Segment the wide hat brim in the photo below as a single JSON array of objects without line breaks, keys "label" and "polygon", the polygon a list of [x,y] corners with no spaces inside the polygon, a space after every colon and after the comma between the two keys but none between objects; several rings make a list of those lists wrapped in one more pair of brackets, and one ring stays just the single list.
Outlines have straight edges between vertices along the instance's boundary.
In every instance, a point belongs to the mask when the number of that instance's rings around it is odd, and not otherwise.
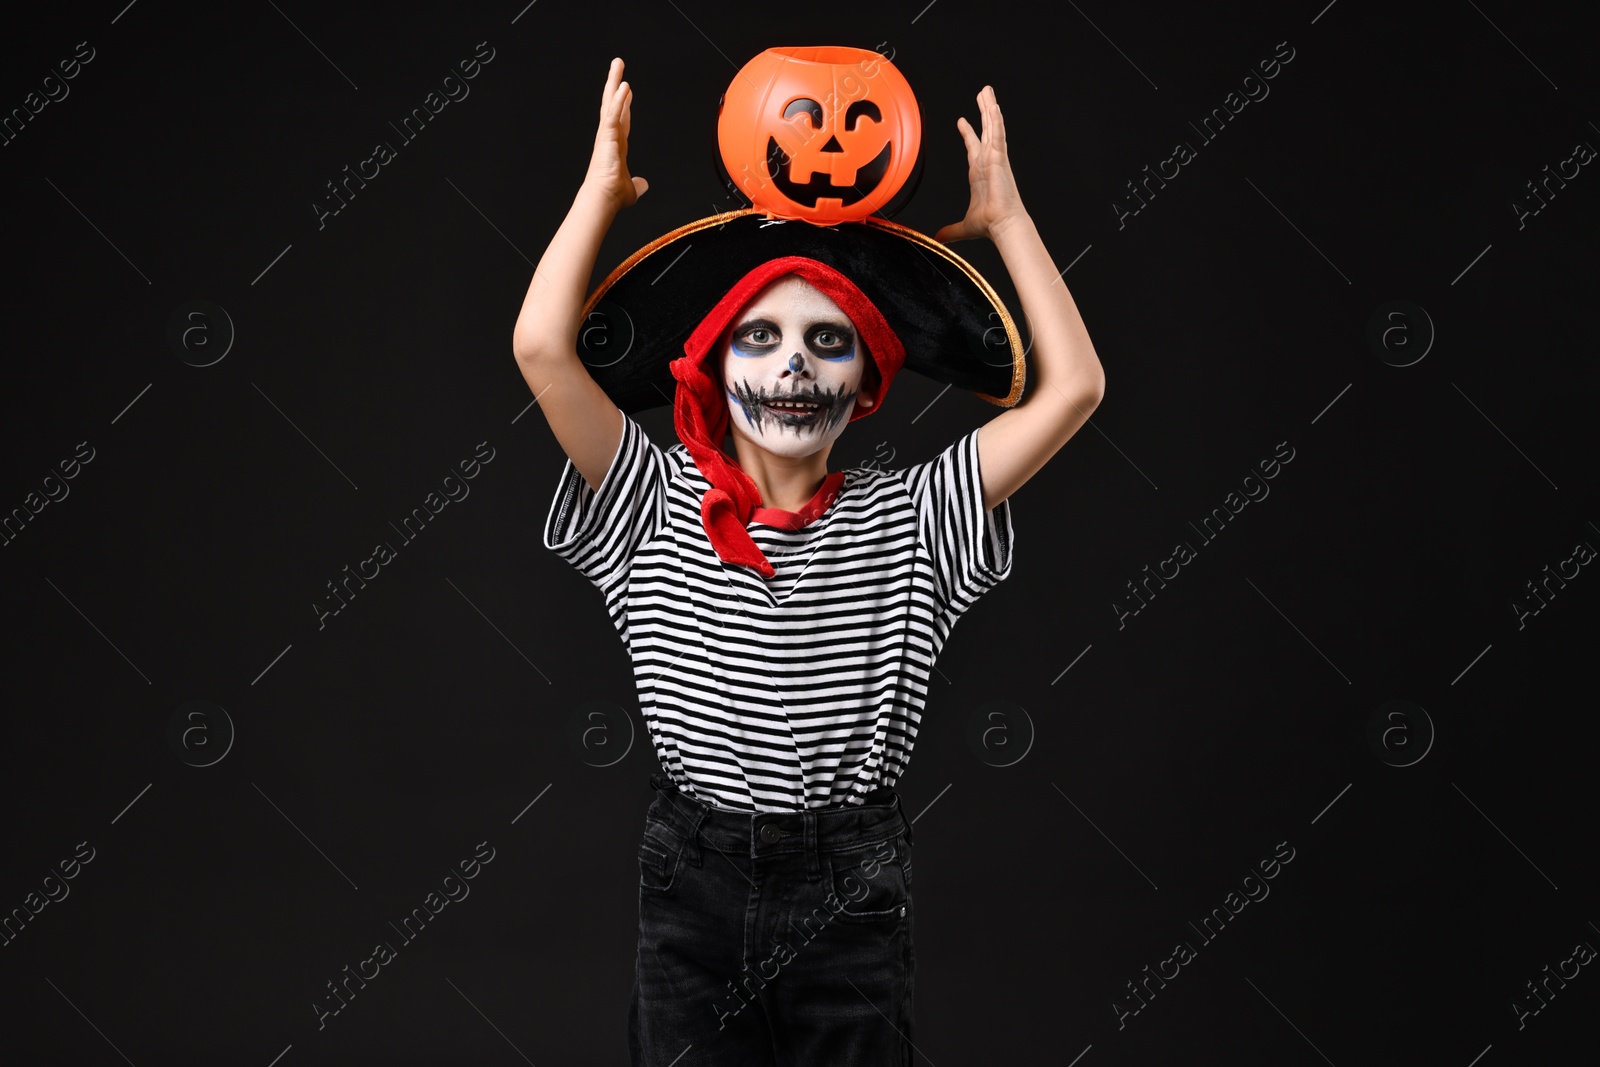
[{"label": "wide hat brim", "polygon": [[932,379],[965,389],[998,406],[1009,407],[1020,401],[1025,379],[1024,349],[1015,323],[997,294],[972,266],[943,244],[912,229],[880,218],[821,226],[798,220],[776,220],[751,207],[697,220],[659,237],[625,259],[588,298],[582,313],[577,346],[579,356],[593,378],[624,413],[632,414],[672,402],[676,385],[668,364],[684,354],[684,342],[722,297],[753,268],[781,256],[807,256],[840,271],[868,296],[896,333],[907,353],[904,366]]}]

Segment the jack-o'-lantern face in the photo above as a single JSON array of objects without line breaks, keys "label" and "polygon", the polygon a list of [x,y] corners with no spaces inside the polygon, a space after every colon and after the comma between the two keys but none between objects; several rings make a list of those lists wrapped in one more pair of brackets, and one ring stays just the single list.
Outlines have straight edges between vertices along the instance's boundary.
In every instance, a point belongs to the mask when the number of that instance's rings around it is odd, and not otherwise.
[{"label": "jack-o'-lantern face", "polygon": [[913,171],[920,146],[920,113],[905,77],[877,52],[849,47],[770,48],[750,61],[734,79],[724,97],[718,120],[718,145],[728,175],[756,208],[774,216],[828,224],[865,218],[891,201]]}]

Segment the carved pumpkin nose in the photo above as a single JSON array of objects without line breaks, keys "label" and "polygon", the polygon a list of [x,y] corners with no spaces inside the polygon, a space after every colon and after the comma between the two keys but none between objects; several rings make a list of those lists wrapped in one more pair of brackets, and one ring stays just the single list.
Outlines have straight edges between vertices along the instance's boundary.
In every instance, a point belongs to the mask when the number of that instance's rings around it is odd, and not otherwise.
[{"label": "carved pumpkin nose", "polygon": [[821,147],[820,151],[838,153],[845,151],[839,143],[836,137],[830,136],[829,140]]}]

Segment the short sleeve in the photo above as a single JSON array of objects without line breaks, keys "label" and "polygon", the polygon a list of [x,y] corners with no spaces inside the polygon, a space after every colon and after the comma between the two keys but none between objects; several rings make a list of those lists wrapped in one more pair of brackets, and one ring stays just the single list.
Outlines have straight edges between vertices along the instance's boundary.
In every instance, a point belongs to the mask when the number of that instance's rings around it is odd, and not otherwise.
[{"label": "short sleeve", "polygon": [[623,431],[617,450],[598,489],[592,489],[569,458],[565,463],[545,526],[544,545],[562,557],[609,596],[624,583],[635,552],[666,522],[666,492],[668,466],[665,455],[634,420],[623,412]]},{"label": "short sleeve", "polygon": [[958,614],[1011,573],[1013,536],[1009,498],[991,510],[985,510],[977,443],[978,430],[973,430],[930,461],[903,469],[902,476],[919,513],[919,541],[930,557],[939,587],[940,599]]}]

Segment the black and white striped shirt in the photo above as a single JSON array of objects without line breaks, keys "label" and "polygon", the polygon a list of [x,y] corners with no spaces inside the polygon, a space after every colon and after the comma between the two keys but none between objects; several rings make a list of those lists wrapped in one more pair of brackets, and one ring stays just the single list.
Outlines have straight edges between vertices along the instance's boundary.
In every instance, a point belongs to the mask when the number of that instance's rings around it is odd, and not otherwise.
[{"label": "black and white striped shirt", "polygon": [[957,619],[1011,570],[1012,536],[1009,501],[984,511],[975,429],[930,461],[890,472],[858,468],[832,474],[813,502],[826,510],[798,529],[781,528],[792,513],[760,508],[746,528],[777,571],[770,581],[748,567],[719,560],[702,525],[699,502],[709,485],[681,442],[661,451],[628,416],[615,458],[597,491],[566,461],[544,530],[544,542],[598,587],[632,660],[642,714],[662,767],[682,791],[716,807],[744,812],[791,811],[860,801],[874,786],[894,787],[910,759],[933,664]]}]

